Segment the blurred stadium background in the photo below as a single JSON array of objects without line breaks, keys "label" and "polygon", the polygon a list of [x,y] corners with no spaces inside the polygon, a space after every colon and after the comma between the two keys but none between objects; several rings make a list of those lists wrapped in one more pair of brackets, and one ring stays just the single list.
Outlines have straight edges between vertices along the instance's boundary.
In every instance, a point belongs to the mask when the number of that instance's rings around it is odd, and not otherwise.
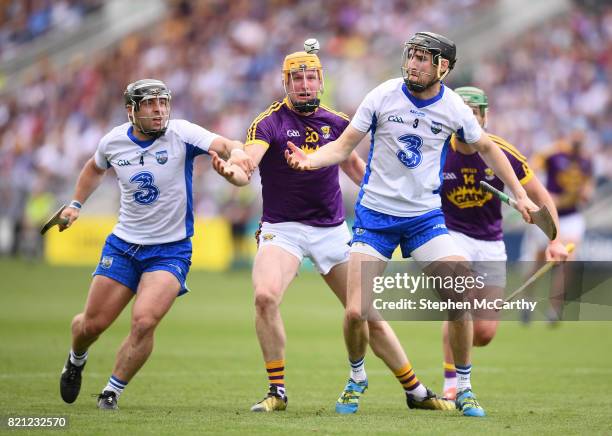
[{"label": "blurred stadium background", "polygon": [[[588,234],[578,253],[582,259],[612,259],[612,98],[610,87],[612,68],[612,3],[608,1],[531,0],[303,1],[195,1],[161,0],[101,1],[2,0],[0,18],[0,254],[30,258],[44,257],[54,263],[96,263],[102,239],[115,221],[119,193],[112,173],[87,203],[78,228],[64,234],[61,244],[55,233],[44,245],[35,228],[60,204],[69,201],[80,167],[93,153],[100,137],[113,126],[126,121],[121,98],[126,83],[145,76],[164,79],[173,92],[172,117],[189,119],[225,136],[243,140],[250,121],[283,93],[279,71],[284,55],[301,49],[306,37],[319,38],[326,82],[325,103],[351,115],[365,94],[384,79],[398,76],[402,44],[415,31],[427,29],[449,35],[458,43],[458,68],[448,77],[451,87],[474,84],[486,90],[490,99],[490,130],[514,143],[527,157],[547,152],[577,124],[587,127],[587,151],[594,159],[597,196],[586,209]],[[260,217],[260,191],[257,179],[249,188],[235,189],[212,171],[208,158],[198,160],[194,180],[194,205],[202,225],[198,226],[194,266],[219,270],[248,264],[254,249],[251,236]],[[523,227],[516,215],[510,214],[506,227],[509,255],[516,259]],[[343,180],[347,214],[351,215],[357,189],[347,180]],[[367,156],[367,143],[360,150]]]},{"label": "blurred stadium background", "polygon": [[[134,412],[114,422],[100,418],[87,395],[104,386],[115,350],[130,325],[126,312],[96,346],[85,376],[84,397],[68,409],[57,396],[57,379],[68,345],[69,319],[83,306],[90,275],[104,240],[116,219],[119,191],[111,173],[87,203],[77,225],[61,235],[54,230],[43,240],[38,233],[39,224],[61,204],[70,201],[77,175],[105,132],[126,119],[121,96],[127,83],[146,76],[164,80],[173,92],[172,118],[185,118],[228,137],[243,140],[250,121],[282,94],[280,67],[285,54],[302,49],[303,40],[315,36],[321,43],[326,89],[324,103],[351,115],[366,93],[381,81],[398,76],[403,42],[417,30],[433,30],[456,40],[459,60],[447,83],[453,87],[471,84],[484,88],[490,97],[490,130],[510,141],[530,158],[546,152],[576,125],[586,126],[588,154],[594,159],[596,197],[585,209],[588,231],[578,257],[591,260],[612,260],[612,2],[607,0],[306,0],[198,0],[0,0],[0,382],[0,414],[70,414],[75,434],[115,431],[142,433],[243,431],[279,433],[313,431],[343,434],[350,430],[387,434],[409,428],[414,433],[457,433],[456,419],[406,412],[396,384],[378,360],[370,357],[369,369],[377,381],[368,394],[368,408],[351,424],[332,415],[331,406],[346,372],[340,327],[342,312],[322,281],[313,274],[303,273],[289,293],[283,311],[287,324],[291,412],[274,420],[242,414],[263,392],[265,377],[252,323],[252,298],[248,268],[254,249],[253,235],[261,213],[259,181],[235,190],[213,171],[207,158],[197,159],[194,174],[194,205],[199,218],[194,245],[194,265],[189,282],[193,292],[173,308],[158,333],[156,351],[123,399],[122,407]],[[608,412],[612,410],[609,323],[569,323],[560,335],[542,325],[528,330],[506,322],[493,345],[477,352],[482,400],[495,417],[486,424],[461,423],[464,433],[515,431],[526,433],[612,433]],[[398,323],[396,327],[419,371],[433,388],[440,390],[441,360],[438,323]],[[517,216],[509,212],[505,225],[509,255],[516,260],[524,227]],[[350,219],[357,190],[348,180],[342,180],[346,209]],[[325,378],[312,374],[326,367]]]}]

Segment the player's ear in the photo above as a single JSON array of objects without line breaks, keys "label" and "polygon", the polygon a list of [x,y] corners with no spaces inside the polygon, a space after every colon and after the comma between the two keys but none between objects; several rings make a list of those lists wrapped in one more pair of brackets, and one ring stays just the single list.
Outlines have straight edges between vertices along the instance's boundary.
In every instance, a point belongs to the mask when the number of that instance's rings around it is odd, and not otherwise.
[{"label": "player's ear", "polygon": [[440,65],[440,70],[442,74],[449,70],[449,61],[446,59],[440,57],[439,59]]}]

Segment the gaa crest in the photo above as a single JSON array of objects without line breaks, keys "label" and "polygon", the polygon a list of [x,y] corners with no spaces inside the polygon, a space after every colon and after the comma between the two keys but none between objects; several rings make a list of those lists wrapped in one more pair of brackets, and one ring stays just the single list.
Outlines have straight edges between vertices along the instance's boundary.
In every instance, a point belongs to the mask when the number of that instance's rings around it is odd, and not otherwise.
[{"label": "gaa crest", "polygon": [[162,150],[164,151],[160,151],[156,152],[155,156],[158,163],[162,165],[166,163],[168,160],[168,154],[166,150]]},{"label": "gaa crest", "polygon": [[321,130],[323,138],[328,139],[329,139],[330,135],[331,127],[328,125],[321,127]]},{"label": "gaa crest", "polygon": [[105,269],[109,269],[112,265],[113,261],[113,257],[111,256],[103,256],[101,261],[100,263],[101,267]]},{"label": "gaa crest", "polygon": [[432,133],[437,134],[441,132],[442,128],[442,127],[441,123],[437,122],[432,120],[431,129]]}]

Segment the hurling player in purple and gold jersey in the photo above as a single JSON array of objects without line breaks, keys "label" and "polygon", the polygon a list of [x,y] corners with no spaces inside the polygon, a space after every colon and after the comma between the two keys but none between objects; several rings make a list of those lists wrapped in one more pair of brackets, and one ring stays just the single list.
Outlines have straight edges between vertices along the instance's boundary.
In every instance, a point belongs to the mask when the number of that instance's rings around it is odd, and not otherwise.
[{"label": "hurling player in purple and gold jersey", "polygon": [[[551,194],[558,209],[559,219],[559,230],[563,237],[565,242],[572,242],[578,245],[581,241],[585,231],[585,222],[580,210],[590,199],[593,193],[593,172],[591,159],[587,157],[584,149],[585,135],[585,127],[583,122],[577,122],[572,128],[568,137],[556,143],[553,151],[540,157],[535,165],[542,168],[546,181],[546,187]],[[524,257],[531,259],[536,258],[540,261],[544,260],[544,253],[545,241],[537,233],[529,232],[523,241],[524,249]]]},{"label": "hurling player in purple and gold jersey", "polygon": [[[253,281],[255,296],[257,336],[261,347],[269,384],[267,396],[250,409],[257,412],[285,411],[287,403],[285,384],[285,349],[286,337],[279,307],[286,289],[296,276],[303,258],[309,257],[328,285],[342,303],[346,304],[349,249],[350,234],[346,225],[339,180],[340,167],[356,184],[360,184],[365,171],[365,164],[354,151],[344,163],[306,172],[298,172],[289,167],[284,155],[289,141],[295,143],[306,153],[312,153],[340,136],[349,123],[349,118],[320,104],[319,97],[323,90],[323,71],[318,55],[311,53],[297,52],[286,56],[282,69],[285,98],[272,104],[254,120],[249,129],[245,143],[246,152],[259,167],[263,188],[263,213],[260,231],[257,236],[258,249],[253,268]],[[398,379],[405,389],[425,389],[418,380],[394,332],[385,321],[369,321],[368,326],[372,349],[394,373],[401,375]],[[349,390],[336,402],[337,413],[355,413],[358,408],[358,399],[368,386],[363,357],[357,361],[350,361]],[[235,185],[247,184],[250,178],[231,161],[225,162],[213,156],[213,167]],[[441,409],[452,408],[452,403],[439,400],[432,393],[417,404],[418,408]]]},{"label": "hurling player in purple and gold jersey", "polygon": [[[497,197],[480,188],[480,181],[485,181],[503,192],[504,183],[497,177],[480,156],[465,143],[459,135],[454,135],[451,139],[451,148],[448,152],[443,171],[442,200],[442,208],[449,233],[466,252],[467,258],[472,261],[475,272],[480,273],[479,268],[488,268],[487,279],[487,293],[502,295],[505,284],[505,268],[494,268],[494,262],[502,263],[506,261],[506,252],[503,240],[501,202]],[[539,206],[546,205],[558,226],[557,210],[550,195],[531,170],[525,157],[512,145],[502,138],[487,132],[495,144],[503,151],[528,195]],[[481,89],[474,87],[461,87],[454,90],[471,109],[482,127],[486,129],[488,102],[487,96]],[[443,323],[444,377],[444,393],[446,398],[453,399],[456,394],[456,373],[448,337],[448,321]],[[479,319],[475,317],[473,325],[473,346],[486,346],[494,337],[498,323],[498,319]],[[550,260],[565,260],[569,254],[558,238],[548,243],[545,256]]]},{"label": "hurling player in purple and gold jersey", "polygon": [[[562,236],[565,243],[572,243],[579,247],[586,229],[586,223],[581,211],[582,207],[588,203],[592,196],[594,190],[592,162],[584,150],[584,144],[586,140],[586,123],[582,120],[577,120],[571,127],[568,136],[556,142],[553,151],[536,157],[533,164],[537,169],[541,169],[545,177],[546,187],[550,193],[558,210],[559,220],[559,232]],[[534,270],[548,258],[545,251],[547,240],[541,233],[528,228],[524,235],[521,248],[521,260],[537,260]],[[547,315],[549,321],[553,324],[560,319],[563,299],[551,294],[550,299],[550,305]],[[554,275],[552,288],[560,292],[564,279],[558,273]],[[522,321],[527,324],[531,319],[529,311],[523,311],[522,316]],[[571,260],[575,255],[574,251],[570,256]],[[565,282],[570,279],[565,275]]]}]

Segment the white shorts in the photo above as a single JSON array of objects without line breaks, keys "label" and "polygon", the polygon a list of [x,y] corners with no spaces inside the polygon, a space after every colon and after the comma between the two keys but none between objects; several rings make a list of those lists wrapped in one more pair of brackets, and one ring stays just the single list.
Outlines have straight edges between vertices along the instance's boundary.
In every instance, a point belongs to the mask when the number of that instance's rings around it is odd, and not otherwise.
[{"label": "white shorts", "polygon": [[[451,237],[447,234],[440,234],[431,239],[411,252],[411,256],[421,267],[425,267],[429,264],[444,257],[453,256],[461,256],[467,258],[465,253],[460,249]],[[354,242],[350,251],[369,255],[384,261],[390,261],[391,259],[385,256],[371,246],[364,242]]]},{"label": "white shorts", "polygon": [[258,242],[260,250],[263,246],[272,245],[281,247],[298,258],[300,263],[304,257],[309,257],[320,274],[327,275],[334,266],[348,261],[349,253],[349,243],[351,239],[351,235],[345,223],[332,227],[316,227],[296,222],[271,223],[263,222]]},{"label": "white shorts", "polygon": [[505,245],[503,241],[486,241],[473,238],[457,231],[449,230],[451,236],[459,247],[465,252],[465,256],[472,264],[472,268],[476,274],[485,276],[484,280],[487,285],[500,287],[504,288],[506,284],[506,265],[507,257]]},{"label": "white shorts", "polygon": [[449,230],[449,233],[465,253],[466,258],[471,261],[500,261],[505,262],[507,259],[506,249],[503,240],[495,241],[488,241],[476,239],[457,231]]},{"label": "white shorts", "polygon": [[[538,253],[546,249],[549,241],[542,231],[534,225],[529,225],[523,236],[521,247],[521,261],[531,261],[535,260]],[[577,212],[559,218],[559,231],[560,239],[564,242],[579,242],[583,239],[586,228],[585,219],[581,213]]]}]

